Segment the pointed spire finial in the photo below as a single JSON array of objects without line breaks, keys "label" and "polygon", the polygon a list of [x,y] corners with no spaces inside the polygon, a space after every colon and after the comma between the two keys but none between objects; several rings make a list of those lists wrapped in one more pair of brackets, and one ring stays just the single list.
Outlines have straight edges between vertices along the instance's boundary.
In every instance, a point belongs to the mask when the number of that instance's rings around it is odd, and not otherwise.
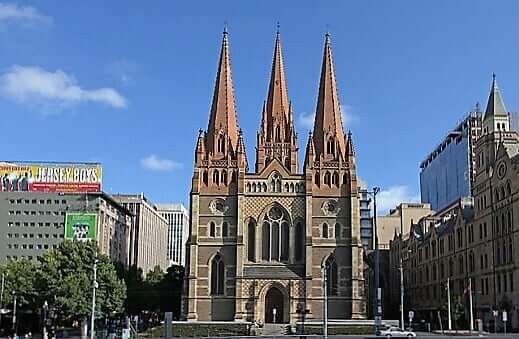
[{"label": "pointed spire finial", "polygon": [[496,78],[496,74],[493,72],[492,74],[493,82],[495,82]]},{"label": "pointed spire finial", "polygon": [[277,21],[276,28],[276,34],[279,35],[280,33],[280,23],[281,22]]},{"label": "pointed spire finial", "polygon": [[228,34],[228,22],[226,21],[224,21],[224,26],[223,33],[224,35]]}]

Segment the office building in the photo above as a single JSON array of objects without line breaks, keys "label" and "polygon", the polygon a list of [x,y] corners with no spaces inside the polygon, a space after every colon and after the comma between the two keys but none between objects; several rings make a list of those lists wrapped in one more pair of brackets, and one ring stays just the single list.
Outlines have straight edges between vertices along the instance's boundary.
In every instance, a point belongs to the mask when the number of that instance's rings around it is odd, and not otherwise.
[{"label": "office building", "polygon": [[189,231],[189,214],[186,208],[180,203],[178,204],[156,204],[159,213],[166,219],[168,226],[167,249],[167,258],[169,266],[176,265],[185,266],[185,256],[186,244]]},{"label": "office building", "polygon": [[130,236],[130,265],[141,268],[145,276],[151,270],[158,266],[164,270],[167,268],[167,243],[168,227],[166,219],[160,215],[156,206],[142,194],[126,195],[121,194],[113,195],[114,200],[118,202],[127,209],[134,215]]},{"label": "office building", "polygon": [[[129,262],[129,239],[132,216],[130,212],[103,192],[68,193],[58,192],[33,192],[9,191],[0,193],[0,247],[0,260],[26,258],[30,260],[35,260],[49,250],[57,248],[66,237],[66,227],[67,219],[81,217],[85,215],[94,215],[93,223],[89,225],[93,230],[93,238],[97,240],[100,252],[107,255],[113,260],[127,266]],[[71,239],[76,236],[72,234]]]},{"label": "office building", "polygon": [[443,140],[427,157],[421,164],[420,179],[421,202],[430,204],[433,211],[439,211],[462,197],[466,197],[471,196],[475,172],[475,165],[474,150],[475,142],[481,134],[481,124],[482,114],[478,108],[473,112],[469,113]]}]

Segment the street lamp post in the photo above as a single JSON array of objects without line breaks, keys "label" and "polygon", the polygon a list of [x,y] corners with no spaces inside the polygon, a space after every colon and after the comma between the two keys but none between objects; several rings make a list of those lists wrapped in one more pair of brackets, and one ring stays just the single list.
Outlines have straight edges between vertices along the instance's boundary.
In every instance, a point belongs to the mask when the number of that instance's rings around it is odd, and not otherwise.
[{"label": "street lamp post", "polygon": [[13,292],[14,298],[13,310],[13,314],[12,323],[13,331],[16,332],[16,321],[17,303],[17,297],[16,292]]},{"label": "street lamp post", "polygon": [[47,331],[47,327],[46,329],[47,323],[47,316],[48,304],[46,300],[45,301],[43,305],[43,339],[47,339],[48,338]]},{"label": "street lamp post", "polygon": [[97,277],[97,263],[98,261],[97,256],[97,252],[96,254],[93,266],[93,280],[92,303],[91,316],[91,320],[90,339],[94,339],[95,314],[96,302],[96,289],[98,288]]},{"label": "street lamp post", "polygon": [[379,287],[379,273],[380,259],[378,238],[377,225],[377,213],[376,196],[380,191],[380,187],[374,187],[372,191],[367,193],[373,196],[374,211],[373,218],[374,247],[375,251],[374,284],[374,290],[373,311],[375,326],[375,335],[379,334],[379,329],[381,325],[381,316],[382,312],[381,299],[381,295]]},{"label": "street lamp post", "polygon": [[3,272],[2,275],[1,285],[0,294],[0,327],[2,323],[2,319],[3,311],[2,313],[3,307],[3,299],[5,283],[5,272]]}]

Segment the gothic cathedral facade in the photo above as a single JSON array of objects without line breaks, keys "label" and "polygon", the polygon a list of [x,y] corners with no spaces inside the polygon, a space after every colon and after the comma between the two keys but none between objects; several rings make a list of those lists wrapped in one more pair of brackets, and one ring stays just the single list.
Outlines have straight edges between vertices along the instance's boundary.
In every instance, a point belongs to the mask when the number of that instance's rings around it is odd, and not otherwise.
[{"label": "gothic cathedral facade", "polygon": [[257,137],[255,171],[250,171],[242,132],[239,126],[232,79],[228,33],[224,31],[214,93],[207,131],[200,131],[196,146],[190,205],[191,222],[187,247],[187,263],[182,305],[184,318],[195,321],[257,321],[269,323],[292,323],[299,320],[303,311],[308,319],[322,319],[325,290],[328,297],[328,316],[332,319],[365,319],[366,303],[363,272],[363,249],[360,237],[359,201],[355,154],[351,133],[344,133],[332,55],[330,36],[326,35],[314,126],[308,138],[303,170],[299,171],[297,135],[286,83],[280,35],[276,35],[271,77]]}]

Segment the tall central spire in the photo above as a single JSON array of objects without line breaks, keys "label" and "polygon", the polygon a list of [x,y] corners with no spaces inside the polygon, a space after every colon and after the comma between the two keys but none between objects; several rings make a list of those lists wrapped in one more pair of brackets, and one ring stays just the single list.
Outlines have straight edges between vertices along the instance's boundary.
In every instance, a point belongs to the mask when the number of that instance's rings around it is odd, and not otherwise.
[{"label": "tall central spire", "polygon": [[[229,144],[235,151],[238,141],[238,128],[236,106],[233,86],[229,47],[228,34],[227,29],[224,29],[220,56],[211,110],[208,129],[208,148],[209,152],[216,153],[223,148],[214,146],[218,145],[216,138],[220,138],[219,142],[224,142],[223,149],[226,150]],[[225,151],[219,153],[226,153]]]},{"label": "tall central spire", "polygon": [[279,29],[276,34],[275,47],[271,75],[268,92],[268,95],[263,118],[265,132],[267,132],[267,140],[273,135],[274,120],[281,124],[285,124],[291,120],[290,106],[285,76],[280,34]]},{"label": "tall central spire", "polygon": [[[336,82],[336,78],[332,54],[330,34],[325,34],[325,42],[320,82],[313,134],[315,146],[316,155],[333,153],[334,157],[338,156],[334,146],[338,145],[339,154],[345,155],[345,138],[342,124],[342,120],[339,100]],[[333,140],[333,152],[329,152],[329,149],[325,150],[325,146],[331,141],[329,140]]]},{"label": "tall central spire", "polygon": [[263,107],[262,121],[258,136],[256,166],[258,172],[262,171],[272,160],[276,159],[291,173],[297,173],[297,138],[294,126],[291,105],[288,95],[279,28],[279,26],[276,35],[274,53],[272,64],[271,75],[268,90],[267,99]]}]

